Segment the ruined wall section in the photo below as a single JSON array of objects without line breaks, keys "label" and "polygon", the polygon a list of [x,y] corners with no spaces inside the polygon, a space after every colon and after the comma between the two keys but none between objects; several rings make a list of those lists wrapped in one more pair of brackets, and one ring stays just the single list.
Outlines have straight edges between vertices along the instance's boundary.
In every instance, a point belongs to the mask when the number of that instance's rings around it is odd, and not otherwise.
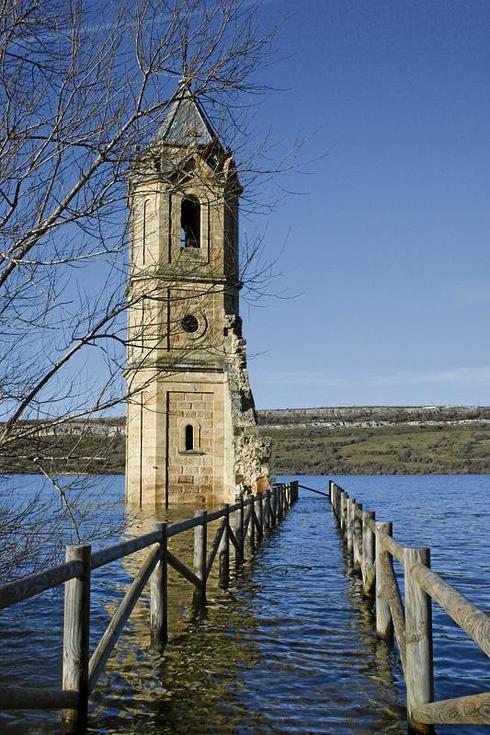
[{"label": "ruined wall section", "polygon": [[246,342],[242,336],[242,326],[241,317],[229,314],[226,318],[225,337],[225,348],[228,382],[230,394],[233,431],[236,496],[251,494],[267,489],[269,480],[269,464],[271,449],[270,440],[259,434],[254,401],[248,374],[246,355]]}]

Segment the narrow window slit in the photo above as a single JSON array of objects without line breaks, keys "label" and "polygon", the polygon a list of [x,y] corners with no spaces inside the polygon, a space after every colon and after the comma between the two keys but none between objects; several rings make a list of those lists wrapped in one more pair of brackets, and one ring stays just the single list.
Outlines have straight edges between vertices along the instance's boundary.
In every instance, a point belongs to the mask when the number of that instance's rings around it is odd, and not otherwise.
[{"label": "narrow window slit", "polygon": [[191,425],[187,425],[185,428],[185,451],[192,451],[194,448],[194,427]]}]

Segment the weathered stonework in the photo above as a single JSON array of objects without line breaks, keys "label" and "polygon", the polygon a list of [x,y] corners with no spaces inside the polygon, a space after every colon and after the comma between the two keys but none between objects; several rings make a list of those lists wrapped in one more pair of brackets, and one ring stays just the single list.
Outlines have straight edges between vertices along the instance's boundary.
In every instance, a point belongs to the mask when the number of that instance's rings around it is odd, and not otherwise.
[{"label": "weathered stonework", "polygon": [[246,341],[242,338],[240,317],[235,315],[227,318],[225,348],[227,360],[234,433],[235,465],[235,477],[237,485],[237,490],[240,494],[245,493],[255,492],[258,482],[260,487],[260,478],[268,478],[268,466],[271,451],[269,440],[259,434],[257,428],[257,420],[253,396],[250,384],[246,360]]},{"label": "weathered stonework", "polygon": [[180,89],[169,109],[168,116],[157,137],[135,166],[129,188],[130,219],[132,244],[128,295],[129,301],[128,332],[129,344],[126,377],[128,385],[126,495],[128,502],[139,505],[175,502],[211,503],[232,499],[239,493],[255,490],[258,484],[264,486],[268,448],[256,432],[256,416],[247,370],[239,313],[238,236],[238,199],[241,192],[230,151],[224,150],[198,102],[185,87]]}]

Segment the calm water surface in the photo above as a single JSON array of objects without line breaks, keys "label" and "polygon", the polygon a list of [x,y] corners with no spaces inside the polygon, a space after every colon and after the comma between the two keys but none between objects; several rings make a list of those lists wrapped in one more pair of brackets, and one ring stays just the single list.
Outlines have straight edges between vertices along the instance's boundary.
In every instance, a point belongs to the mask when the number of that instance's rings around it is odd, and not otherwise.
[{"label": "calm water surface", "polygon": [[[372,615],[362,596],[359,581],[350,573],[327,499],[304,492],[279,529],[267,538],[256,557],[238,569],[228,592],[219,591],[212,577],[205,614],[193,615],[189,586],[173,574],[170,578],[170,641],[163,656],[151,651],[148,633],[148,597],[141,600],[91,700],[90,732],[113,734],[232,735],[274,734],[405,734],[403,682],[397,652],[375,638]],[[485,610],[490,611],[490,573],[488,567],[489,516],[487,506],[490,476],[356,476],[333,478],[369,509],[376,510],[378,520],[393,520],[396,538],[408,544],[432,546],[432,567]],[[61,668],[62,593],[56,590],[0,614],[0,683],[37,686],[59,685]],[[490,689],[490,668],[487,657],[434,605],[436,698],[446,698]],[[97,642],[125,588],[144,557],[144,553],[94,572],[92,606],[92,649]],[[57,715],[6,713],[0,715],[0,734],[60,733]],[[171,540],[171,550],[189,562],[191,536],[182,535]],[[478,735],[489,732],[489,727],[440,727],[436,732]],[[145,533],[154,518],[133,518],[128,534]],[[113,477],[103,491],[122,498],[123,477]],[[298,478],[307,485],[326,490],[326,477]],[[173,508],[170,519],[190,515],[189,509]]]}]

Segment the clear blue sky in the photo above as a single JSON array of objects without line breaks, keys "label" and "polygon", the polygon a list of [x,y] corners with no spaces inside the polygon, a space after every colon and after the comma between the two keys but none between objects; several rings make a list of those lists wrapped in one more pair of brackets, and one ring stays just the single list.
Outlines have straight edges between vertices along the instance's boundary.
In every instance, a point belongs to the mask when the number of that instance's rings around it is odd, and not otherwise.
[{"label": "clear blue sky", "polygon": [[267,218],[265,245],[272,257],[287,243],[279,267],[284,275],[275,288],[301,294],[292,300],[270,300],[265,308],[243,308],[252,382],[258,407],[372,404],[490,403],[490,199],[490,2],[444,0],[404,1],[283,0],[263,3],[263,26],[279,25],[275,46],[279,60],[263,71],[265,81],[282,90],[266,96],[257,108],[257,128],[271,127],[273,137],[284,149],[299,135],[308,138],[301,155],[310,174],[291,173],[280,177],[281,186],[304,193],[291,196]]}]

